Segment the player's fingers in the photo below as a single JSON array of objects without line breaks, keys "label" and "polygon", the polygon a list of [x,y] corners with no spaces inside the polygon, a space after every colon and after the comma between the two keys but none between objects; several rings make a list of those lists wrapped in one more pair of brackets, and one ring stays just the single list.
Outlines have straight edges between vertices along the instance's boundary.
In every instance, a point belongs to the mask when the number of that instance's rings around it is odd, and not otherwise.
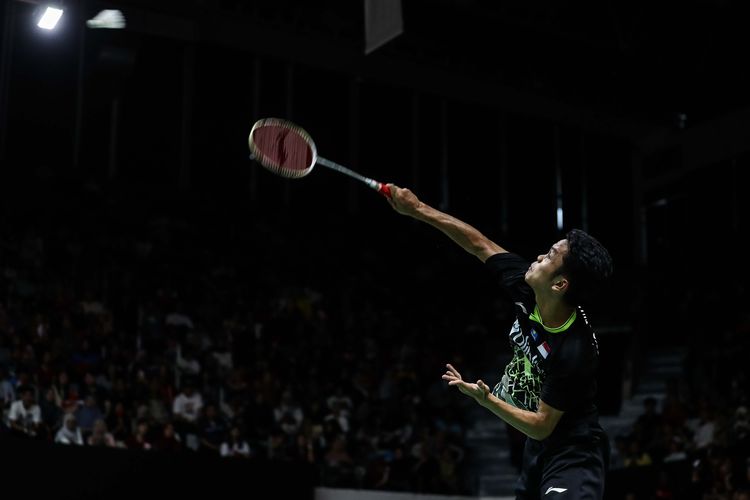
[{"label": "player's fingers", "polygon": [[453,373],[456,377],[461,378],[460,374],[459,373],[451,364],[448,364],[446,365],[450,372]]}]

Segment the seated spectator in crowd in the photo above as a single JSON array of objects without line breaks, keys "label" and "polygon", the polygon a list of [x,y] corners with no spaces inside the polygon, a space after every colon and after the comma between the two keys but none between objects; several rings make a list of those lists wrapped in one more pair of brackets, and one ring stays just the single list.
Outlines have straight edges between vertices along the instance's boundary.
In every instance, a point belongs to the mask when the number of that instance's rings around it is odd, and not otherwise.
[{"label": "seated spectator in crowd", "polygon": [[139,420],[136,425],[135,431],[132,435],[128,436],[124,443],[128,449],[133,449],[150,450],[152,447],[148,436],[149,432],[149,426],[147,420]]},{"label": "seated spectator in crowd", "polygon": [[292,391],[288,389],[283,392],[280,403],[273,411],[274,420],[279,425],[283,427],[285,432],[292,435],[298,431],[304,417],[303,411],[294,399]]},{"label": "seated spectator in crowd", "polygon": [[71,382],[67,371],[63,370],[58,373],[56,381],[53,385],[62,400],[61,404],[63,408],[69,408],[74,406],[80,398],[79,388],[77,384]]},{"label": "seated spectator in crowd", "polygon": [[45,431],[50,437],[54,436],[54,431],[61,425],[63,418],[63,411],[61,405],[61,400],[54,387],[50,387],[44,391],[44,397],[39,404],[41,412],[42,423]]},{"label": "seated spectator in crowd", "polygon": [[235,425],[230,430],[228,439],[220,445],[220,455],[223,457],[229,457],[248,458],[252,456],[252,451],[248,443],[242,435],[241,429]]},{"label": "seated spectator in crowd", "polygon": [[454,445],[450,445],[443,448],[438,458],[440,485],[439,491],[451,494],[458,494],[460,491],[460,484],[459,469],[464,457],[464,451],[459,447]]},{"label": "seated spectator in crowd", "polygon": [[200,363],[196,358],[193,348],[190,345],[183,348],[181,344],[177,344],[175,363],[177,367],[183,375],[190,377],[198,376],[201,372],[201,367]]},{"label": "seated spectator in crowd", "polygon": [[335,421],[343,433],[348,434],[350,430],[349,411],[346,409],[345,402],[338,400],[333,400],[331,403],[331,411],[324,417],[324,421]]},{"label": "seated spectator in crowd", "polygon": [[702,407],[698,418],[690,420],[688,424],[693,433],[693,440],[695,448],[699,450],[708,448],[714,443],[716,431],[716,423],[713,409],[709,408],[705,403]]},{"label": "seated spectator in crowd", "polygon": [[76,418],[81,429],[85,436],[88,436],[93,430],[96,421],[104,419],[104,414],[97,404],[95,397],[90,395],[85,398],[83,405],[79,405],[75,412]]},{"label": "seated spectator in crowd", "polygon": [[339,434],[334,439],[330,448],[324,457],[325,473],[327,483],[335,487],[351,487],[353,484],[354,467],[355,463],[349,452],[345,435]]},{"label": "seated spectator in crowd", "polygon": [[23,386],[18,389],[19,399],[12,404],[8,415],[8,424],[11,430],[20,435],[35,437],[37,436],[42,425],[41,412],[40,408],[36,401],[34,390],[31,386]]},{"label": "seated spectator in crowd", "polygon": [[183,446],[179,435],[175,431],[175,427],[171,422],[167,422],[163,427],[160,436],[155,441],[153,447],[156,450],[173,452],[182,450]]},{"label": "seated spectator in crowd", "polygon": [[625,467],[630,467],[647,466],[652,464],[652,459],[648,453],[640,448],[641,446],[637,439],[632,439],[629,444],[628,450],[623,461]]},{"label": "seated spectator in crowd", "polygon": [[635,423],[635,432],[644,449],[648,450],[652,449],[658,436],[659,429],[662,423],[662,419],[656,410],[657,402],[655,398],[651,397],[647,397],[644,401],[644,412],[638,418]]},{"label": "seated spectator in crowd", "polygon": [[327,398],[326,403],[327,407],[332,411],[337,406],[344,409],[345,411],[349,412],[353,409],[353,405],[352,401],[350,397],[344,393],[344,388],[340,385],[336,385],[335,393]]},{"label": "seated spectator in crowd", "polygon": [[14,386],[6,368],[0,365],[0,411],[10,408],[11,404],[15,401],[16,397]]},{"label": "seated spectator in crowd", "polygon": [[674,437],[671,441],[666,455],[662,459],[663,463],[669,463],[685,461],[688,459],[688,455],[685,450],[685,444],[683,440],[678,437]]},{"label": "seated spectator in crowd", "polygon": [[80,446],[84,445],[83,437],[80,429],[78,426],[75,415],[68,413],[63,417],[63,425],[56,433],[54,441],[55,443],[76,445]]},{"label": "seated spectator in crowd", "polygon": [[181,422],[193,425],[197,420],[203,406],[203,400],[201,394],[195,391],[194,383],[190,380],[186,379],[183,385],[183,389],[175,398],[173,402],[172,409],[173,416],[177,422]]},{"label": "seated spectator in crowd", "polygon": [[193,450],[198,450],[199,445],[197,421],[203,407],[203,400],[201,394],[195,390],[194,382],[190,379],[186,378],[183,384],[182,392],[175,397],[172,407],[172,414],[174,421],[175,429],[184,441],[186,447]]},{"label": "seated spectator in crowd", "polygon": [[109,414],[106,420],[107,426],[117,442],[123,443],[131,436],[132,420],[123,402],[119,401],[114,404],[114,408],[108,412]]},{"label": "seated spectator in crowd", "polygon": [[116,447],[117,445],[114,437],[108,430],[105,421],[102,419],[97,419],[94,423],[91,435],[87,438],[87,443],[89,446],[110,447]]},{"label": "seated spectator in crowd", "polygon": [[730,434],[730,441],[737,446],[744,450],[746,454],[750,453],[750,417],[747,406],[738,406],[735,412],[731,423]]},{"label": "seated spectator in crowd", "polygon": [[201,449],[213,453],[218,453],[221,445],[225,440],[228,429],[228,424],[218,411],[217,406],[213,403],[208,403],[204,408],[203,416],[199,418],[197,424],[200,435],[201,445]]}]

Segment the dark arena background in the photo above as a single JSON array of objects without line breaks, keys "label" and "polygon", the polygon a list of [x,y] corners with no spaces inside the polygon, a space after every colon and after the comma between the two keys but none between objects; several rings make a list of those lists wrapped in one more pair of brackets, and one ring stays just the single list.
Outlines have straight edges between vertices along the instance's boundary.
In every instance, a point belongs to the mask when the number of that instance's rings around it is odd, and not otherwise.
[{"label": "dark arena background", "polygon": [[[38,498],[212,498],[231,495],[253,498],[379,499],[460,497],[511,498],[524,437],[439,378],[450,361],[467,379],[496,384],[511,353],[507,335],[514,313],[482,265],[437,230],[395,213],[383,198],[360,183],[320,166],[298,181],[278,177],[249,159],[248,135],[255,120],[273,116],[295,121],[311,134],[321,155],[368,176],[414,190],[422,200],[473,225],[504,247],[532,260],[573,227],[586,230],[608,247],[616,272],[598,306],[590,311],[601,351],[598,406],[613,449],[604,498],[748,500],[750,488],[747,358],[750,327],[747,248],[750,151],[750,97],[746,59],[750,41],[742,1],[547,3],[468,0],[200,0],[64,1],[64,14],[52,31],[36,26],[47,3],[2,0],[0,30],[0,450],[3,496]],[[111,30],[89,21],[104,9],[120,10],[126,26]],[[16,417],[21,405],[39,408],[39,422]]]}]

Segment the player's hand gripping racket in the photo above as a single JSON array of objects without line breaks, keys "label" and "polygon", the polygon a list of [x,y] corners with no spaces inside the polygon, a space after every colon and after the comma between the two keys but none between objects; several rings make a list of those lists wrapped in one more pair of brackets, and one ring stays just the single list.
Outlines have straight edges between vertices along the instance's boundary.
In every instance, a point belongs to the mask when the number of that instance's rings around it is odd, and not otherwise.
[{"label": "player's hand gripping racket", "polygon": [[278,175],[288,178],[300,178],[309,174],[317,163],[361,181],[387,198],[391,200],[391,192],[387,185],[361,175],[345,167],[317,155],[317,150],[313,140],[305,130],[290,121],[274,118],[259,119],[253,126],[249,136],[249,146],[251,153],[251,158],[257,161],[265,168]]}]

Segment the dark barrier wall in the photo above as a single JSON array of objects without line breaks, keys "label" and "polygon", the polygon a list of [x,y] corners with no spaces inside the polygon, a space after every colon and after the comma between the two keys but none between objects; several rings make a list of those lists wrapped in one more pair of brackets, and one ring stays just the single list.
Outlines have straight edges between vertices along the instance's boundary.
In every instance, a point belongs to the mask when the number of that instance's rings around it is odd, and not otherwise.
[{"label": "dark barrier wall", "polygon": [[160,452],[64,446],[0,435],[0,498],[57,499],[193,499],[241,498],[245,500],[270,498],[312,500],[314,493],[314,477],[312,468],[303,464],[270,462],[242,459],[223,459],[218,457],[184,453],[174,454]]},{"label": "dark barrier wall", "polygon": [[657,498],[670,498],[684,500],[701,500],[703,496],[703,485],[697,485],[691,482],[691,466],[686,460],[681,462],[657,466],[635,467],[610,471],[606,478],[605,500],[627,500],[631,498],[638,500],[649,500]]}]

